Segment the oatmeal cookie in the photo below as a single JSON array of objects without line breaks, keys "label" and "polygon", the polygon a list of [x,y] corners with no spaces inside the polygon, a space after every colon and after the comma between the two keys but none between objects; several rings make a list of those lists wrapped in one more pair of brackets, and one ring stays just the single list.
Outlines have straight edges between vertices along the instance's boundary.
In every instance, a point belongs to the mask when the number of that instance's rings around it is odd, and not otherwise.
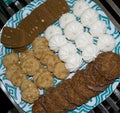
[{"label": "oatmeal cookie", "polygon": [[34,83],[36,84],[36,82],[39,76],[43,73],[47,72],[48,71],[47,68],[40,68],[38,72],[33,76]]},{"label": "oatmeal cookie", "polygon": [[23,71],[17,70],[16,70],[14,75],[11,77],[11,81],[14,86],[20,87],[23,81],[26,77],[26,75],[21,72]]},{"label": "oatmeal cookie", "polygon": [[6,68],[7,67],[11,66],[11,64],[15,63],[13,64],[18,63],[18,61],[19,59],[17,54],[15,53],[10,53],[6,55],[5,56],[3,59],[3,64]]},{"label": "oatmeal cookie", "polygon": [[67,69],[65,68],[65,64],[62,62],[60,62],[56,64],[54,70],[54,72],[53,72],[56,77],[60,79],[66,79],[64,78],[68,77],[69,73]]},{"label": "oatmeal cookie", "polygon": [[22,85],[21,83],[20,89],[23,91],[27,89],[28,88],[36,88],[36,85],[30,80],[25,79],[24,81],[23,79]]},{"label": "oatmeal cookie", "polygon": [[26,75],[34,76],[37,71],[39,70],[40,66],[40,64],[37,59],[33,58],[29,58],[25,60],[21,65],[23,73],[28,74]]},{"label": "oatmeal cookie", "polygon": [[36,82],[38,87],[40,88],[47,89],[51,87],[53,87],[54,83],[54,79],[50,72],[46,72],[44,73],[43,73],[38,77],[37,82]]},{"label": "oatmeal cookie", "polygon": [[48,46],[48,42],[45,38],[41,37],[39,37],[35,38],[35,39],[32,43],[32,45],[33,49],[40,46],[47,47]]},{"label": "oatmeal cookie", "polygon": [[40,59],[40,63],[44,65],[48,65],[47,64],[49,57],[49,56],[54,55],[52,51],[44,51]]},{"label": "oatmeal cookie", "polygon": [[48,71],[53,72],[55,67],[55,64],[61,61],[60,60],[58,57],[59,56],[51,55],[50,55],[48,60],[47,63]]},{"label": "oatmeal cookie", "polygon": [[29,88],[31,87],[28,88],[22,92],[22,100],[26,101],[24,102],[32,103],[38,99],[40,95],[39,92],[40,91],[36,88]]},{"label": "oatmeal cookie", "polygon": [[27,50],[25,51],[20,53],[20,54],[19,58],[21,63],[28,59],[28,58],[33,57],[34,57],[33,52],[33,50]]},{"label": "oatmeal cookie", "polygon": [[7,79],[11,80],[12,76],[13,76],[17,73],[14,72],[18,71],[16,70],[21,71],[20,65],[18,64],[12,64],[12,66],[9,66],[6,70],[5,75]]}]

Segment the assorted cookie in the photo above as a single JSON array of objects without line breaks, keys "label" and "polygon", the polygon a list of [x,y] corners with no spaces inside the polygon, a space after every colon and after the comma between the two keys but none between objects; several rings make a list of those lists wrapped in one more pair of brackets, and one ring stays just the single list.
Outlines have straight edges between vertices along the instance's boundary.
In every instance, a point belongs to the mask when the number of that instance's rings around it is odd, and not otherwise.
[{"label": "assorted cookie", "polygon": [[[96,95],[100,92],[106,89],[110,83],[111,83],[119,76],[120,72],[119,65],[120,67],[120,58],[117,54],[107,51],[112,51],[115,45],[115,41],[113,37],[104,33],[106,33],[106,24],[98,19],[99,14],[95,10],[90,8],[88,4],[83,0],[77,1],[73,7],[73,13],[65,13],[69,11],[69,8],[65,0],[47,0],[46,2],[39,6],[28,16],[20,22],[17,28],[4,27],[2,34],[1,42],[2,42],[6,48],[11,48],[15,51],[12,53],[5,55],[3,60],[3,64],[6,68],[5,77],[12,82],[12,84],[20,88],[22,92],[22,100],[28,103],[34,103],[32,110],[35,113],[41,112],[44,113],[59,113],[63,113],[70,109],[74,109],[76,106],[81,105],[86,102],[92,97]],[[90,62],[87,66],[85,70],[77,71],[82,65],[83,61]],[[54,86],[54,76],[59,79],[63,80],[55,89]],[[49,25],[59,18],[60,27],[53,25]],[[65,80],[69,75],[70,72],[77,72],[71,79]],[[47,90],[47,93],[43,95],[40,95],[39,89],[43,89]],[[44,31],[45,37],[37,37],[39,33]],[[93,37],[98,39],[97,46],[93,42]],[[88,33],[84,32],[84,27],[89,28],[90,32]],[[26,49],[28,44],[33,45],[31,50]],[[76,16],[82,20],[80,22],[76,20]],[[82,55],[78,54],[78,50],[82,52]],[[100,30],[96,29],[99,25]],[[15,52],[20,52],[20,54],[14,53]],[[102,52],[107,52],[105,53],[99,54]]]},{"label": "assorted cookie", "polygon": [[[73,109],[79,105],[81,105],[84,103],[85,103],[91,98],[95,96],[102,91],[104,91],[108,86],[108,82],[109,84],[112,83],[120,74],[120,67],[119,69],[120,63],[120,56],[112,52],[105,52],[107,53],[103,53],[99,54],[97,58],[92,62],[88,64],[85,70],[81,70],[79,71],[70,79],[65,80],[60,83],[56,88],[48,89],[46,94],[45,94],[36,101],[35,102],[33,106],[32,111],[34,113],[38,113],[37,110],[42,109],[41,106],[47,111],[45,112],[51,112],[48,110],[51,110],[53,106],[50,105],[55,102],[57,103],[53,105],[55,110],[58,108],[59,105],[59,109],[57,110],[61,111],[63,111],[59,113],[64,113],[68,111]],[[99,84],[98,81],[95,81],[92,76],[94,76],[96,78],[103,78],[101,79],[99,79]],[[49,97],[49,100],[50,98],[49,105],[47,102]],[[115,69],[113,65],[117,65]],[[41,98],[45,98],[43,102]],[[96,70],[94,69],[97,69],[99,66],[99,70]],[[92,72],[95,73],[91,76]],[[54,111],[56,112],[54,113],[58,113],[58,111]],[[94,70],[97,72],[93,72]],[[42,101],[42,103],[39,102]],[[104,80],[102,79],[104,78]],[[102,82],[102,86],[101,84]],[[104,64],[106,65],[103,65]]]},{"label": "assorted cookie", "polygon": [[[22,98],[25,102],[32,103],[36,100],[37,100],[40,95],[39,89],[43,89],[47,90],[49,88],[54,86],[54,76],[55,76],[59,79],[65,79],[68,77],[69,73],[65,67],[65,65],[59,58],[59,57],[54,54],[53,51],[50,50],[48,46],[48,42],[45,38],[41,37],[37,37],[32,43],[32,50],[27,50],[23,52],[18,53],[20,54],[14,53],[15,52],[5,55],[5,56],[3,60],[3,64],[6,68],[6,70],[5,74],[6,78],[10,80],[14,86],[20,87],[20,88],[22,91]],[[33,94],[32,92],[32,88],[34,92]],[[27,79],[30,78],[30,80]]]}]

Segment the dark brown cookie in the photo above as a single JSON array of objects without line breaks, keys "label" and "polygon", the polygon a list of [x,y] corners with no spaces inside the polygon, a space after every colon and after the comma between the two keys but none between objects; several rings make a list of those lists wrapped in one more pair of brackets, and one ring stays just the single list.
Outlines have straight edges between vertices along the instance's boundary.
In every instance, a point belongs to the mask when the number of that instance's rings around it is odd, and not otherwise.
[{"label": "dark brown cookie", "polygon": [[22,46],[24,47],[16,48],[12,49],[15,51],[13,52],[22,52],[26,50],[27,50],[27,46]]},{"label": "dark brown cookie", "polygon": [[29,39],[24,31],[20,29],[16,28],[4,27],[3,30],[2,34],[1,41],[4,45],[5,47],[10,48],[19,48],[20,46],[20,48],[24,46],[28,46],[26,45],[30,44]]},{"label": "dark brown cookie", "polygon": [[32,113],[47,113],[44,108],[41,104],[41,97],[36,101],[34,103],[32,109]]},{"label": "dark brown cookie", "polygon": [[64,96],[64,91],[63,87],[61,87],[58,85],[54,90],[51,96],[52,96],[53,101],[57,104],[55,105],[58,105],[61,109],[66,111],[74,108],[76,106],[72,104],[67,101]]},{"label": "dark brown cookie", "polygon": [[65,98],[69,103],[76,105],[75,106],[83,104],[83,101],[80,97],[74,90],[75,89],[73,89],[71,84],[73,84],[70,82],[74,82],[70,79],[66,80],[65,80],[63,84],[65,85],[63,86]]},{"label": "dark brown cookie", "polygon": [[28,37],[29,37],[31,43],[36,37],[37,37],[40,32],[39,23],[40,19],[39,21],[35,15],[31,13],[30,15],[29,15],[25,18],[19,23],[18,28],[24,30],[24,32],[26,32]]},{"label": "dark brown cookie", "polygon": [[91,76],[94,82],[97,82],[95,83],[99,86],[105,86],[111,83],[112,81],[105,78],[106,77],[102,75],[100,71],[96,69],[95,65],[93,65],[92,72]]},{"label": "dark brown cookie", "polygon": [[42,104],[47,113],[62,113],[65,112],[61,109],[59,109],[61,108],[57,106],[53,101],[50,95],[43,95],[43,97],[41,101],[42,101]]},{"label": "dark brown cookie", "polygon": [[93,77],[93,73],[92,70],[93,72],[93,67],[94,63],[92,62],[90,62],[86,67],[85,72],[84,70],[83,76],[87,85],[88,85],[88,84],[93,86],[97,86],[96,81],[93,80],[92,75]]},{"label": "dark brown cookie", "polygon": [[79,76],[77,77],[79,78],[75,77],[73,79],[74,82],[75,80],[74,85],[76,87],[76,91],[81,95],[83,95],[83,97],[86,97],[84,98],[89,99],[97,94],[97,92],[95,91],[93,91],[88,88],[86,83],[88,82],[85,82],[85,80],[83,76],[84,72],[83,70],[79,71],[75,76]]},{"label": "dark brown cookie", "polygon": [[108,86],[109,85],[99,86],[93,86],[88,84],[87,86],[90,90],[98,92],[104,91]]},{"label": "dark brown cookie", "polygon": [[105,76],[106,79],[110,80],[117,79],[115,78],[119,77],[120,73],[120,67],[119,69],[120,65],[120,57],[116,54],[112,52],[107,52],[105,53],[99,54],[97,58],[95,59],[95,63],[97,70],[99,70],[103,76]]}]

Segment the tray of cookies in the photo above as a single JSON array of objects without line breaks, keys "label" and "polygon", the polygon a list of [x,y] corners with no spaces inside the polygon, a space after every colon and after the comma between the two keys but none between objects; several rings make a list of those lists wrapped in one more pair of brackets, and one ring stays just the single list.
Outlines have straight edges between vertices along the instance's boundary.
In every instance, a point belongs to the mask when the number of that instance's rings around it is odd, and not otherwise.
[{"label": "tray of cookies", "polygon": [[119,75],[120,77],[120,54],[119,50],[120,38],[120,34],[114,25],[101,8],[94,1],[90,0],[35,0],[29,4],[25,7],[19,11],[9,19],[0,32],[1,39],[0,48],[1,53],[0,56],[0,78],[4,84],[10,95],[21,108],[27,113],[54,113],[65,113],[63,112],[72,113],[79,113],[83,112],[86,113],[88,112],[102,102],[108,97],[110,96],[120,82]]}]

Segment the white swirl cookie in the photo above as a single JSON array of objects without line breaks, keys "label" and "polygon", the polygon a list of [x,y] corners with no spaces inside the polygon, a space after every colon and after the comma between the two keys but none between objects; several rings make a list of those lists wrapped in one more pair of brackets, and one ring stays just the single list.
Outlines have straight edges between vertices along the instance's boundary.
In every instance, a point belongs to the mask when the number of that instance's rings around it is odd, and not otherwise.
[{"label": "white swirl cookie", "polygon": [[71,22],[76,20],[76,18],[73,14],[69,13],[66,13],[62,15],[59,19],[59,21],[61,28],[65,28],[66,25]]},{"label": "white swirl cookie", "polygon": [[107,26],[104,21],[97,20],[97,21],[90,26],[90,32],[92,36],[97,37],[98,37],[103,34],[106,33],[107,27]]},{"label": "white swirl cookie", "polygon": [[77,51],[77,50],[74,44],[68,43],[67,44],[60,48],[58,55],[61,60],[65,62],[66,62],[66,61],[69,57],[70,55],[76,53]]},{"label": "white swirl cookie", "polygon": [[89,33],[85,32],[82,33],[78,35],[80,36],[76,37],[75,41],[76,47],[82,51],[84,50],[86,46],[93,43],[93,38]]},{"label": "white swirl cookie", "polygon": [[83,32],[84,28],[83,30],[83,26],[80,22],[76,21],[71,21],[73,22],[68,23],[65,28],[64,31],[64,33],[67,39],[71,40],[75,40],[75,39],[79,34]]},{"label": "white swirl cookie", "polygon": [[87,46],[85,46],[87,47],[83,50],[82,55],[84,61],[89,62],[93,61],[98,55],[99,54],[99,50],[98,50],[96,45],[92,44],[91,44]]},{"label": "white swirl cookie", "polygon": [[75,53],[73,54],[71,54],[67,60],[65,64],[66,69],[70,72],[74,72],[78,70],[81,66],[83,61],[81,56],[79,54]]},{"label": "white swirl cookie", "polygon": [[112,35],[106,34],[102,34],[104,35],[100,35],[98,41],[97,45],[98,49],[99,50],[103,52],[113,51],[111,50],[113,50],[115,46],[115,42],[114,37],[110,36]]},{"label": "white swirl cookie", "polygon": [[99,19],[99,15],[97,11],[93,9],[89,8],[88,9],[84,11],[84,12],[81,16],[81,22],[84,26],[89,28],[91,25]]},{"label": "white swirl cookie", "polygon": [[49,41],[49,45],[50,49],[56,52],[58,52],[61,47],[65,45],[66,45],[67,41],[64,35],[54,35],[54,37],[53,35]]},{"label": "white swirl cookie", "polygon": [[34,76],[37,71],[39,70],[40,66],[40,64],[38,60],[34,58],[32,58],[32,57],[27,59],[21,64],[22,72],[30,76]]},{"label": "white swirl cookie", "polygon": [[42,73],[38,78],[36,83],[39,88],[42,89],[47,89],[51,87],[53,87],[54,83],[54,79],[50,72],[44,72],[46,73]]},{"label": "white swirl cookie", "polygon": [[17,54],[15,53],[10,53],[6,55],[5,55],[3,59],[3,65],[6,67],[12,66],[11,65],[16,63],[17,64],[19,60],[19,58]]},{"label": "white swirl cookie", "polygon": [[61,28],[55,25],[50,25],[45,31],[45,38],[49,41],[50,40],[52,36],[57,34],[62,35],[62,31]]},{"label": "white swirl cookie", "polygon": [[80,0],[76,1],[73,7],[73,11],[74,15],[78,16],[76,17],[81,17],[82,13],[87,9],[90,8],[90,7],[86,1],[84,0]]}]

